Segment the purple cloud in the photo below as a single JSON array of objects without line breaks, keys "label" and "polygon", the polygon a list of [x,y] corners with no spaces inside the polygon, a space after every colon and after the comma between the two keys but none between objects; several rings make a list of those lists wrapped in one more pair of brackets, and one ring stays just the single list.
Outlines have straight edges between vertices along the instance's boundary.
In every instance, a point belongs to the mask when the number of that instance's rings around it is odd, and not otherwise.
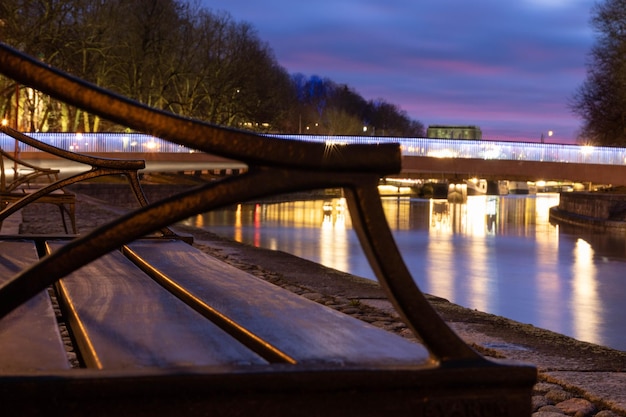
[{"label": "purple cloud", "polygon": [[229,12],[235,20],[250,22],[258,31],[260,37],[272,47],[279,63],[290,72],[328,77],[336,82],[348,84],[367,99],[382,98],[401,107],[412,117],[426,124],[472,124],[481,126],[485,139],[504,139],[537,140],[542,134],[553,129],[555,141],[573,142],[580,123],[567,108],[567,103],[586,76],[585,62],[594,38],[589,24],[590,10],[595,0],[521,0],[517,2],[445,0],[427,2],[370,0],[365,1],[347,0],[298,3],[281,0],[269,0],[254,6],[243,0],[204,0],[205,7]]}]

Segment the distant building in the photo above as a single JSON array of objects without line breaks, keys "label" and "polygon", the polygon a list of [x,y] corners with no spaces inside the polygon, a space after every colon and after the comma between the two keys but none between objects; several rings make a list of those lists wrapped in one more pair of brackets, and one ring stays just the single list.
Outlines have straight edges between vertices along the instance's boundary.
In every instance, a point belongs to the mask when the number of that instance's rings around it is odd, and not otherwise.
[{"label": "distant building", "polygon": [[435,125],[430,125],[427,130],[427,138],[450,139],[457,139],[480,140],[482,139],[482,132],[480,128],[476,126],[457,126]]}]

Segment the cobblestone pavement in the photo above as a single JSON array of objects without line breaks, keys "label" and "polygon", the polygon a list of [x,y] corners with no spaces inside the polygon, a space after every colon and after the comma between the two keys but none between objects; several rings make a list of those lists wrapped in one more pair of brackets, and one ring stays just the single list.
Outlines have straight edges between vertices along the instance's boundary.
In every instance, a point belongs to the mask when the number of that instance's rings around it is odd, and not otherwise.
[{"label": "cobblestone pavement", "polygon": [[[539,382],[534,388],[533,401],[533,417],[553,417],[567,415],[578,417],[594,416],[599,417],[626,416],[626,353],[576,341],[567,337],[495,316],[462,308],[439,298],[429,297],[431,303],[454,330],[472,346],[486,356],[518,360],[535,365],[539,370]],[[202,250],[254,275],[308,298],[408,338],[416,339],[394,312],[376,283],[324,267],[281,252],[261,250],[226,240],[203,230],[178,225],[176,231],[194,236],[194,245]],[[39,204],[22,210],[21,233],[63,233],[57,207]],[[118,216],[124,209],[103,206],[102,202],[78,195],[77,220],[79,232],[83,233]]]}]

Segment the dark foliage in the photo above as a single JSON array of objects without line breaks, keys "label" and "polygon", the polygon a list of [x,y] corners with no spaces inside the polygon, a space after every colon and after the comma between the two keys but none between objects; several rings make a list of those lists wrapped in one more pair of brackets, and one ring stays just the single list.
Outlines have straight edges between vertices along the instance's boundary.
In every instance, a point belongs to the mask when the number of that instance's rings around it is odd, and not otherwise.
[{"label": "dark foliage", "polygon": [[[217,124],[258,131],[270,131],[286,133],[362,134],[365,125],[372,134],[397,135],[423,135],[424,128],[395,106],[382,101],[368,102],[347,86],[317,77],[292,76],[278,64],[270,47],[259,39],[257,32],[250,24],[234,21],[228,13],[210,11],[183,0],[1,0],[0,5],[0,40],[75,75],[154,107]],[[0,114],[22,130],[39,131],[75,131],[79,132],[114,131],[122,128],[0,78]],[[19,102],[19,112],[15,112],[15,102]]]},{"label": "dark foliage", "polygon": [[626,0],[606,0],[595,5],[592,11],[592,24],[597,33],[596,43],[591,51],[586,80],[578,90],[570,103],[573,111],[583,119],[583,125],[580,140],[589,143],[611,146],[626,146]]}]

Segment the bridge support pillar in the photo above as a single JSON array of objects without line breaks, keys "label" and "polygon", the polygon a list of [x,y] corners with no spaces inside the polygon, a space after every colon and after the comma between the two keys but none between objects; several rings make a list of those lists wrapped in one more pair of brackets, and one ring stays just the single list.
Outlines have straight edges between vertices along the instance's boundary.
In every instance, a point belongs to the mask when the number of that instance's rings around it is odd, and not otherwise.
[{"label": "bridge support pillar", "polygon": [[463,203],[467,202],[467,185],[464,183],[450,183],[448,189],[448,194],[447,198],[449,202],[454,203]]}]

